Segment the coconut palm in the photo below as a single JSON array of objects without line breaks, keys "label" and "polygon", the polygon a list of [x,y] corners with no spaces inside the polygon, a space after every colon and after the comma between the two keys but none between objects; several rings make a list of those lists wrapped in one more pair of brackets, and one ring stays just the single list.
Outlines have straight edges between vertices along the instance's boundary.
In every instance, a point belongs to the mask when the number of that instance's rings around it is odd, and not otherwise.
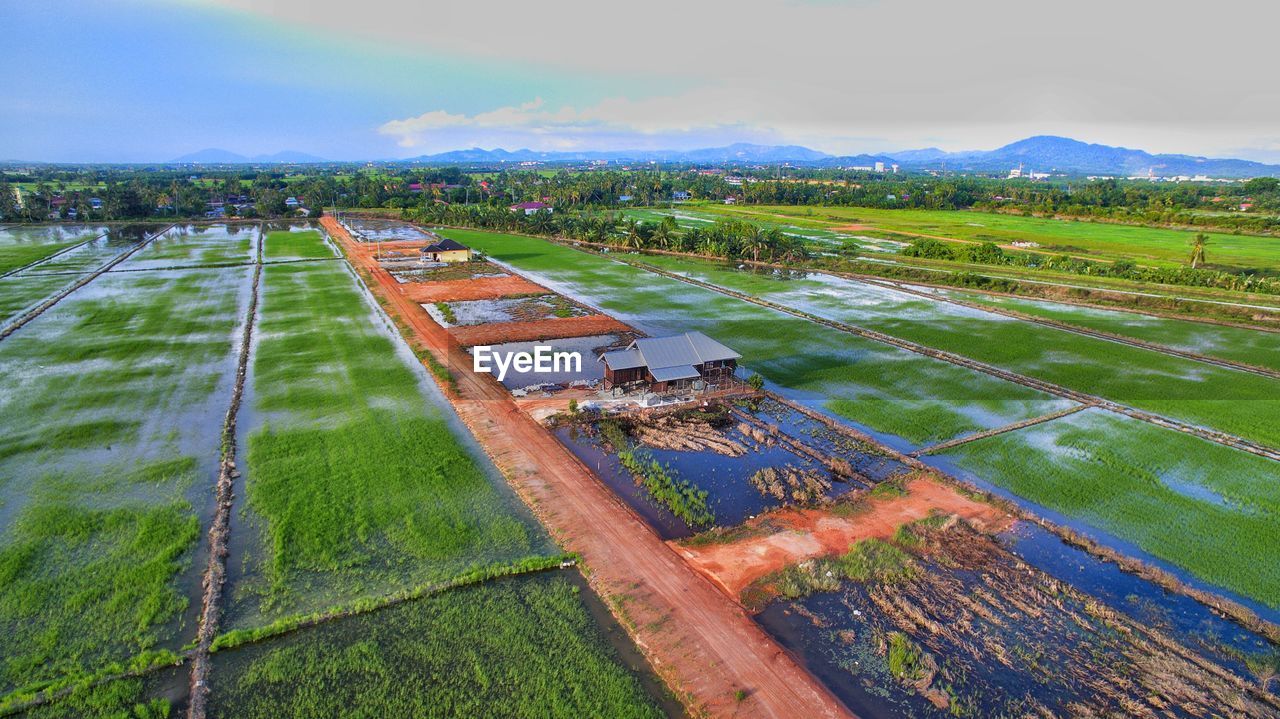
[{"label": "coconut palm", "polygon": [[1203,233],[1198,233],[1192,241],[1191,268],[1196,268],[1205,263],[1206,259],[1205,254],[1205,248],[1209,241],[1209,236]]}]

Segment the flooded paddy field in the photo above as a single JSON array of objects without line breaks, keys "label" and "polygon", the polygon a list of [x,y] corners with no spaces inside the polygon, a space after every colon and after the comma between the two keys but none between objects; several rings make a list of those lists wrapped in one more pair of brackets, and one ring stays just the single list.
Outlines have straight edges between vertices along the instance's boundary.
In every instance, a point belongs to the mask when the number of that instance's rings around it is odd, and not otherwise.
[{"label": "flooded paddy field", "polygon": [[141,661],[142,666],[180,648],[193,635],[195,613],[200,604],[201,531],[211,515],[220,426],[235,371],[234,339],[248,305],[250,267],[146,273],[109,273],[80,289],[0,343],[0,423],[10,430],[0,442],[0,566],[5,567],[0,599],[0,694],[31,692]]},{"label": "flooded paddy field", "polygon": [[177,225],[139,252],[113,269],[113,271],[152,269],[180,266],[218,265],[253,262],[261,229],[259,223],[229,223],[214,225]]},{"label": "flooded paddy field", "polygon": [[[800,239],[817,252],[830,251],[841,248],[855,247],[860,250],[879,253],[897,253],[908,243],[836,230],[817,223],[803,225],[792,222],[766,220],[753,215],[751,223],[765,229],[774,229],[786,235]],[[716,222],[729,219],[724,215],[709,211],[686,208],[672,209],[635,209],[622,211],[624,216],[651,223],[660,223],[668,217],[674,218],[678,225],[684,229],[705,228]]]},{"label": "flooded paddy field", "polygon": [[262,239],[264,250],[264,258],[266,262],[311,259],[330,259],[340,256],[335,247],[324,240],[324,236],[318,226],[312,223],[278,223],[272,222],[263,224],[264,238]]},{"label": "flooded paddy field", "polygon": [[698,330],[742,353],[745,371],[761,373],[769,386],[790,399],[808,403],[872,433],[897,449],[911,449],[979,430],[996,427],[1062,409],[1070,404],[1041,392],[928,357],[906,351],[623,264],[604,256],[586,253],[534,238],[474,231],[454,231],[456,238],[550,289],[603,310],[652,336]]},{"label": "flooded paddy field", "polygon": [[[1280,380],[1097,338],[915,295],[878,284],[820,274],[776,271],[742,271],[728,265],[688,258],[645,255],[638,261],[828,319],[847,323],[981,361],[1011,371],[1202,426],[1213,428],[1275,447],[1280,447],[1280,424],[1269,419],[1280,414]],[[1267,333],[1264,342],[1277,336]]]},{"label": "flooded paddy field", "polygon": [[1280,334],[1244,328],[1060,303],[1050,301],[927,288],[921,287],[921,291],[935,291],[945,296],[964,301],[1022,313],[1086,328],[1146,341],[1186,351],[1280,371]]},{"label": "flooded paddy field", "polygon": [[98,234],[80,238],[90,240],[77,246],[73,243],[66,251],[0,279],[0,321],[13,320],[100,267],[145,239],[146,235],[163,230],[164,226],[125,225],[113,227]]},{"label": "flooded paddy field", "polygon": [[777,599],[756,617],[764,628],[792,651],[857,713],[864,716],[1104,716],[1119,715],[1194,717],[1213,715],[1280,716],[1280,698],[1274,676],[1280,657],[1275,646],[1184,597],[1173,595],[1076,550],[1031,525],[1019,524],[1014,530],[992,537],[944,514],[903,526],[890,540],[860,543],[845,557],[806,563],[792,570],[782,591],[792,598]]},{"label": "flooded paddy field", "polygon": [[1122,551],[1146,553],[1198,579],[1252,601],[1256,610],[1280,621],[1280,486],[1275,462],[1185,434],[1096,410],[1086,410],[1070,417],[969,443],[926,460],[982,486],[1027,502],[1037,512],[1108,543],[1107,533],[1130,545]]},{"label": "flooded paddy field", "polygon": [[825,504],[851,490],[863,489],[906,470],[904,466],[866,446],[818,430],[818,424],[777,403],[766,401],[757,409],[721,404],[646,417],[617,417],[570,424],[556,429],[558,438],[665,539],[685,538],[711,527],[733,527],[758,514],[782,506],[811,506]]},{"label": "flooded paddy field", "polygon": [[401,716],[660,717],[675,707],[664,697],[630,647],[620,654],[584,602],[589,595],[574,569],[508,579],[455,589],[410,602],[216,654],[211,717],[261,718],[356,715]]},{"label": "flooded paddy field", "polygon": [[422,305],[437,323],[447,328],[452,327],[511,322],[532,322],[553,318],[583,317],[594,313],[590,309],[557,294],[548,293],[527,297],[511,297],[468,301],[440,302]]},{"label": "flooded paddy field", "polygon": [[[453,577],[471,568],[555,554],[555,548],[457,422],[425,370],[373,304],[359,291],[354,274],[342,262],[269,265],[264,269],[258,330],[253,351],[245,415],[240,425],[247,454],[245,490],[233,517],[227,626],[243,628]],[[319,234],[291,233],[290,243],[308,240],[325,248]],[[277,235],[267,235],[267,253]]]},{"label": "flooded paddy field", "polygon": [[0,227],[0,274],[7,274],[55,254],[75,245],[106,233],[106,226],[83,225],[26,225]]},{"label": "flooded paddy field", "polygon": [[162,668],[143,677],[118,679],[86,688],[78,687],[68,695],[52,702],[21,711],[13,715],[22,719],[65,719],[72,716],[78,719],[161,719],[186,715],[188,671],[184,665]]},{"label": "flooded paddy field", "polygon": [[361,242],[417,241],[433,239],[430,233],[414,225],[398,220],[352,216],[347,216],[342,218],[341,222],[355,239]]}]

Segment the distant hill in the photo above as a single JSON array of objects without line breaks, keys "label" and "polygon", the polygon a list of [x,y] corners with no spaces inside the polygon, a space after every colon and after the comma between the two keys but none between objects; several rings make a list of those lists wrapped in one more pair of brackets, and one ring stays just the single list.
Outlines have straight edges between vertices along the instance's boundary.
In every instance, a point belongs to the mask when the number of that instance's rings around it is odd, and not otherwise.
[{"label": "distant hill", "polygon": [[1027,171],[1048,172],[1083,175],[1144,176],[1150,173],[1160,176],[1197,175],[1232,178],[1280,175],[1280,166],[1238,159],[1221,159],[1182,155],[1156,155],[1139,150],[1086,143],[1065,137],[1035,136],[989,151],[948,152],[935,148],[907,150],[875,155],[835,156],[805,147],[792,145],[778,146],[741,143],[720,147],[685,150],[652,151],[646,150],[555,152],[474,148],[412,158],[406,161],[428,164],[482,164],[535,161],[552,163],[603,160],[626,162],[664,162],[705,164],[752,163],[766,164],[785,163],[831,167],[872,166],[876,163],[897,164],[906,169],[935,169],[945,166],[948,170],[1003,173],[1020,165]]},{"label": "distant hill", "polygon": [[296,151],[283,151],[268,155],[246,156],[222,149],[216,148],[208,148],[176,158],[170,162],[176,164],[242,164],[265,163],[290,163],[299,164],[328,162],[323,158]]},{"label": "distant hill", "polygon": [[1280,166],[1239,159],[1220,159],[1186,155],[1153,154],[1140,150],[1087,143],[1064,137],[1050,136],[1035,136],[989,151],[946,153],[927,151],[911,151],[895,154],[905,165],[938,167],[945,161],[948,169],[980,171],[1004,171],[1021,165],[1027,170],[1081,174],[1128,176],[1141,176],[1149,173],[1159,176],[1190,175],[1206,175],[1212,177],[1248,177],[1280,174]]}]

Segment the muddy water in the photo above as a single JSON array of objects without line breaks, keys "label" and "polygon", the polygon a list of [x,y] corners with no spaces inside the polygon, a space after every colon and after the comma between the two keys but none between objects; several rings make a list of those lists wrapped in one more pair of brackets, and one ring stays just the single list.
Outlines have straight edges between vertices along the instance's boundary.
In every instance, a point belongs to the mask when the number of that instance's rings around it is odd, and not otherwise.
[{"label": "muddy water", "polygon": [[[832,488],[826,495],[834,499],[862,485],[837,479],[819,462],[780,443],[767,446],[748,437],[735,427],[737,421],[721,430],[725,437],[748,448],[743,456],[733,457],[708,450],[691,451],[643,447],[643,451],[668,468],[670,473],[709,493],[707,504],[715,516],[715,525],[724,527],[735,526],[760,513],[782,506],[782,502],[757,490],[748,480],[759,470],[789,468],[817,471],[832,481]],[[664,539],[678,539],[688,537],[708,527],[692,527],[655,502],[591,426],[567,426],[556,430],[556,436]],[[825,439],[805,437],[798,422],[790,426],[796,433],[793,437],[813,446],[821,453],[844,457],[865,476],[882,479],[900,471],[900,465],[883,456],[871,455],[849,446],[837,447],[834,435]],[[763,421],[781,427],[782,423],[762,412],[756,415]]]},{"label": "muddy water", "polygon": [[[1257,681],[1240,657],[1276,651],[1266,640],[1219,616],[1192,600],[1174,595],[1069,546],[1035,525],[1022,523],[1000,537],[995,553],[940,564],[926,563],[926,577],[895,588],[846,582],[839,591],[819,593],[797,601],[774,601],[756,620],[860,716],[948,716],[910,682],[900,680],[890,671],[884,637],[890,631],[905,631],[947,675],[930,683],[936,699],[977,716],[1021,714],[1043,705],[1059,715],[1079,714],[1083,707],[1124,712],[1126,693],[1140,703],[1149,695],[1164,697],[1170,716],[1198,716],[1209,710],[1253,716],[1280,716],[1273,681],[1271,698],[1249,696]],[[980,598],[980,610],[996,616],[990,622],[959,604],[957,598]],[[1070,582],[1072,589],[1061,590],[1058,580]]]}]

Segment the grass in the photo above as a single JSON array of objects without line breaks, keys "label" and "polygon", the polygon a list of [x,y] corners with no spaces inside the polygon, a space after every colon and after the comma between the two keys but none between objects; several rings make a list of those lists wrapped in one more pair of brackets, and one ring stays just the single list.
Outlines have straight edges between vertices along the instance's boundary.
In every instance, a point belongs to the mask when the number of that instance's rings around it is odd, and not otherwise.
[{"label": "grass", "polygon": [[[1167,267],[1187,265],[1190,255],[1190,241],[1198,231],[1143,227],[1127,225],[1013,216],[971,211],[919,210],[890,210],[856,207],[756,206],[709,206],[701,209],[719,214],[755,219],[761,216],[771,220],[804,221],[818,227],[860,225],[862,234],[926,235],[956,240],[987,241],[1004,244],[1016,241],[1036,242],[1040,251],[1069,254],[1104,260],[1129,259],[1142,264]],[[1209,257],[1211,265],[1226,269],[1268,269],[1280,266],[1280,244],[1268,237],[1209,232]]]},{"label": "grass", "polygon": [[871,538],[857,541],[847,553],[834,557],[813,559],[785,567],[756,580],[742,591],[741,602],[750,609],[759,610],[775,598],[794,600],[819,592],[836,591],[844,580],[866,583],[888,584],[912,579],[920,570],[916,561],[900,548],[882,540]]},{"label": "grass", "polygon": [[388,333],[377,329],[371,307],[344,266],[335,262],[268,266],[264,272],[259,341],[253,363],[253,410],[262,422],[249,433],[246,495],[250,522],[261,534],[261,542],[247,551],[246,577],[233,587],[235,626],[244,626],[452,576],[475,566],[549,553],[549,543],[532,522],[517,514],[515,500],[501,492],[457,437],[433,399],[423,395],[422,382],[427,381],[408,352],[398,353]]},{"label": "grass", "polygon": [[264,254],[265,260],[324,259],[335,257],[335,252],[325,241],[325,237],[319,230],[294,228],[289,230],[275,230],[267,232],[265,237]]},{"label": "grass", "polygon": [[70,716],[79,719],[164,719],[171,716],[172,707],[167,699],[155,696],[157,690],[144,679],[121,679],[94,686],[77,688],[67,696],[52,703],[28,709],[19,715],[24,719],[63,719]]},{"label": "grass", "polygon": [[608,257],[584,253],[534,238],[474,231],[454,231],[457,239],[536,277],[540,281],[628,321],[653,335],[698,330],[732,347],[743,355],[742,364],[801,400],[821,403],[829,410],[879,432],[896,435],[913,444],[923,444],[1033,416],[1058,408],[1057,401],[1045,394],[814,323],[612,261]]},{"label": "grass", "polygon": [[334,622],[253,647],[216,654],[211,717],[286,719],[290,717],[351,716],[657,717],[661,715],[633,676],[624,669],[587,613],[576,588],[564,579],[550,575],[491,583],[459,589],[356,618]]},{"label": "grass", "polygon": [[236,285],[248,276],[199,271],[165,276],[130,274],[104,276],[0,344],[0,422],[8,429],[0,438],[0,604],[0,691],[26,692],[71,681],[146,652],[175,648],[181,641],[181,617],[188,604],[192,552],[199,540],[198,505],[212,498],[207,482],[218,445],[218,426],[226,401],[214,391],[231,374],[232,335],[239,318]]},{"label": "grass", "polygon": [[1105,531],[1208,582],[1275,607],[1280,606],[1280,493],[1274,462],[1178,432],[1092,410],[1052,422],[963,445],[945,453],[958,467],[1046,508]]},{"label": "grass", "polygon": [[[744,272],[725,265],[695,259],[645,255],[643,262],[816,315],[874,330],[1087,393],[1237,435],[1280,448],[1280,424],[1270,419],[1280,413],[1280,381],[1148,350],[903,293],[876,285],[822,275],[794,276],[768,272]],[[1255,341],[1270,349],[1276,336],[1258,333]]]}]

